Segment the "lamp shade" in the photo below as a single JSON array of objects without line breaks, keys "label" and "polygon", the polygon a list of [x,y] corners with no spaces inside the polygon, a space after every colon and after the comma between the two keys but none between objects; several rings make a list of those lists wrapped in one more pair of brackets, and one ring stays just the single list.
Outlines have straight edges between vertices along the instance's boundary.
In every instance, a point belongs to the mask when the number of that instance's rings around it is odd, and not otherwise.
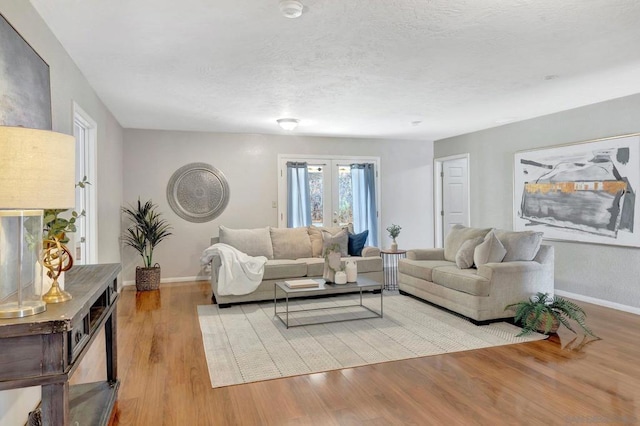
[{"label": "lamp shade", "polygon": [[23,209],[67,209],[75,206],[75,140],[73,136],[49,131],[16,127],[0,126],[0,208]]}]

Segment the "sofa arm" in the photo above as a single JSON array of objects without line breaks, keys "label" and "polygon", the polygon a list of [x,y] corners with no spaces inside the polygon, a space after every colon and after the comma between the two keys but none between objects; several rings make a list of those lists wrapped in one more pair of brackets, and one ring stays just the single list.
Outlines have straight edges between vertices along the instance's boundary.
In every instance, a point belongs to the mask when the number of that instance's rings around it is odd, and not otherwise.
[{"label": "sofa arm", "polygon": [[407,259],[416,260],[445,260],[444,255],[444,248],[434,248],[430,249],[413,249],[407,251]]},{"label": "sofa arm", "polygon": [[527,299],[532,295],[538,292],[553,294],[554,290],[553,276],[546,273],[546,267],[535,261],[513,261],[515,262],[495,263],[489,263],[478,267],[478,275],[490,280],[491,284],[490,286],[489,295],[496,303],[496,308],[503,309],[508,305]]},{"label": "sofa arm", "polygon": [[533,260],[541,264],[549,264],[553,265],[554,261],[554,247],[550,245],[541,245],[538,252]]},{"label": "sofa arm", "polygon": [[380,257],[380,248],[371,246],[367,246],[363,248],[361,255],[363,257]]},{"label": "sofa arm", "polygon": [[221,258],[218,256],[214,256],[212,260],[210,265],[211,275],[211,286],[214,293],[215,294],[217,294],[218,280],[219,270],[221,266]]}]

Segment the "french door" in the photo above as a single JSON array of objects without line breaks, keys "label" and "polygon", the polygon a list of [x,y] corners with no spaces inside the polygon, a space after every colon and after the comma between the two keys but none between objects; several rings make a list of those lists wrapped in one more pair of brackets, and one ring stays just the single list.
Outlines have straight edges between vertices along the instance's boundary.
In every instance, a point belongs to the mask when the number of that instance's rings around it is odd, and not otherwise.
[{"label": "french door", "polygon": [[351,186],[351,172],[350,163],[333,160],[308,161],[311,206],[312,224],[316,226],[341,226],[353,222],[353,202]]},{"label": "french door", "polygon": [[342,226],[353,222],[353,202],[351,164],[373,163],[377,172],[379,165],[379,159],[368,157],[312,157],[290,156],[279,156],[279,204],[278,223],[280,227],[287,227],[287,192],[286,165],[288,161],[303,162],[308,163],[312,224],[316,226]]}]

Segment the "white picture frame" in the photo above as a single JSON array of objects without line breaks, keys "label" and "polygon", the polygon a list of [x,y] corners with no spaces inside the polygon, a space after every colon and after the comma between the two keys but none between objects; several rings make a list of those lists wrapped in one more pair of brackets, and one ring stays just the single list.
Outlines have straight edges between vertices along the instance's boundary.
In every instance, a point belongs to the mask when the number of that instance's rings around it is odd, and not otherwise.
[{"label": "white picture frame", "polygon": [[640,209],[636,194],[640,184],[640,134],[631,134],[559,146],[518,152],[514,156],[513,226],[516,231],[530,230],[544,232],[544,239],[572,241],[599,244],[640,247]]}]

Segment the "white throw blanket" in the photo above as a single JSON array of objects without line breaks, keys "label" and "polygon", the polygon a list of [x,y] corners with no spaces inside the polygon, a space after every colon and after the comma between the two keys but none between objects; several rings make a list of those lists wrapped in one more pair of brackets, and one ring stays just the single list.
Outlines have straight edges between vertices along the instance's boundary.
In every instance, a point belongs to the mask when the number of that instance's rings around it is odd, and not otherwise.
[{"label": "white throw blanket", "polygon": [[[267,257],[261,256],[253,257],[246,254],[229,245],[221,243],[217,243],[204,250],[201,260],[201,264],[208,264],[212,261],[214,257],[219,256],[221,261],[221,266],[218,273],[218,295],[243,295],[251,293],[256,290],[262,280],[264,272],[264,266],[267,261]],[[216,272],[212,269],[212,275]]]}]

